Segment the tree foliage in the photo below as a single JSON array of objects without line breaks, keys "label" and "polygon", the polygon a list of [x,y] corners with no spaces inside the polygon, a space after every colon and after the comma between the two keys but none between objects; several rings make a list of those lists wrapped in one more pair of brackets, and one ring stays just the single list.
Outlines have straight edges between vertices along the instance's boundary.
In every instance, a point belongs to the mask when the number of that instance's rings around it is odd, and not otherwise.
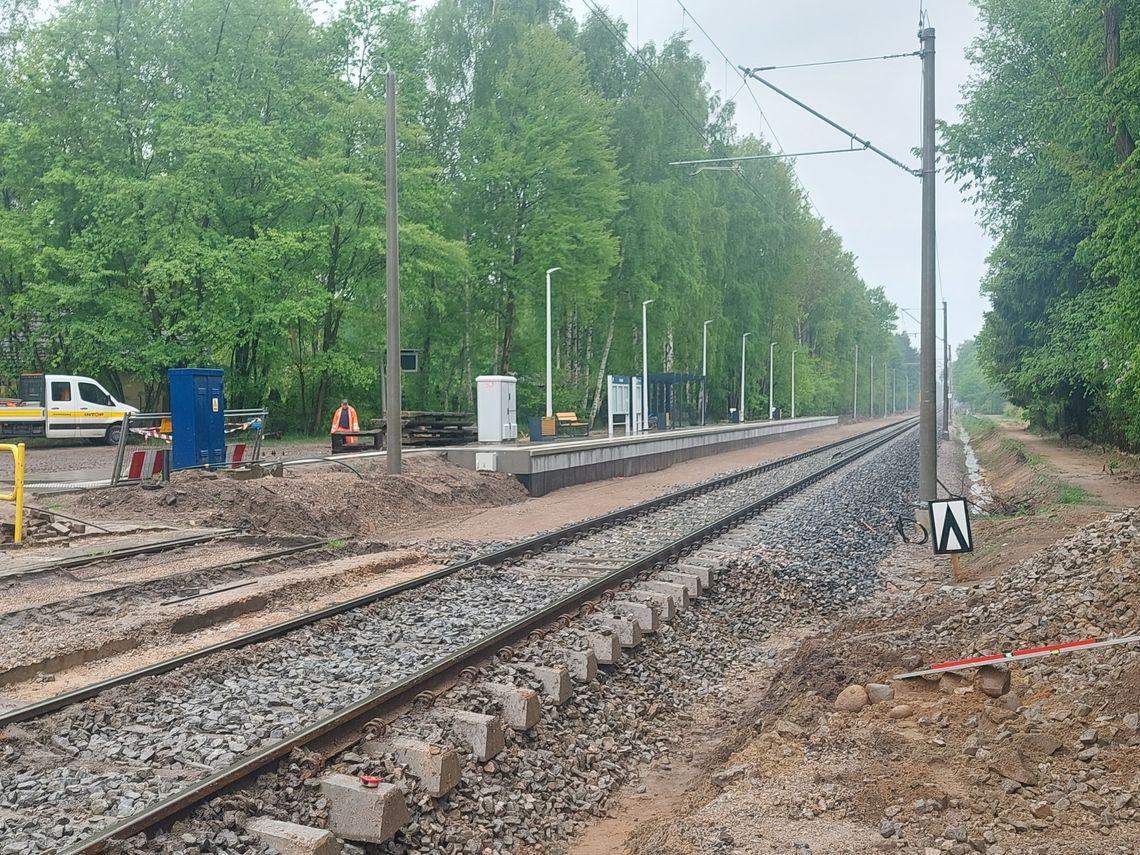
[{"label": "tree foliage", "polygon": [[[312,431],[323,427],[332,399],[351,395],[365,416],[378,414],[385,308],[384,74],[389,67],[398,74],[402,345],[420,351],[421,372],[405,379],[406,408],[471,408],[476,374],[508,371],[519,376],[523,415],[536,412],[543,395],[546,268],[560,267],[552,282],[556,405],[595,416],[604,403],[604,374],[640,371],[642,301],[649,300],[650,370],[699,372],[703,322],[710,319],[709,415],[717,419],[739,404],[740,340],[750,331],[748,409],[767,408],[768,343],[776,342],[775,406],[790,405],[790,352],[797,349],[797,413],[849,411],[854,349],[900,371],[915,359],[881,290],[866,286],[837,236],[812,215],[789,164],[762,160],[739,171],[691,174],[670,161],[769,152],[766,141],[737,134],[731,104],[720,103],[705,81],[705,65],[683,36],[628,52],[622,22],[594,14],[577,22],[560,0],[441,0],[420,12],[407,0],[347,0],[331,20],[315,20],[301,0],[64,0],[39,24],[30,0],[0,0],[0,117],[0,384],[22,369],[61,369],[100,376],[116,388],[140,389],[145,407],[161,406],[166,369],[190,364],[224,366],[232,403],[269,406],[277,426]],[[875,372],[876,410],[889,376]]]},{"label": "tree foliage", "polygon": [[1140,200],[1133,135],[1140,124],[1140,7],[1136,0],[976,0],[984,30],[970,52],[978,73],[967,86],[962,121],[945,129],[951,171],[973,192],[983,219],[997,240],[983,288],[993,304],[978,342],[979,361],[985,371],[1039,426],[1134,446],[1140,444],[1140,361],[1140,237]]}]

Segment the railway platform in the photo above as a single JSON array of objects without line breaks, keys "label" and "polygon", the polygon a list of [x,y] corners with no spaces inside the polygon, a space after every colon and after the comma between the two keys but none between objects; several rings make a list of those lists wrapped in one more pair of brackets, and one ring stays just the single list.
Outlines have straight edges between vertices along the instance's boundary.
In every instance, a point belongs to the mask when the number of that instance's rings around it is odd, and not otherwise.
[{"label": "railway platform", "polygon": [[778,436],[830,427],[839,423],[836,415],[687,428],[611,437],[605,435],[538,443],[501,443],[470,445],[445,449],[449,461],[465,468],[483,471],[494,471],[514,475],[533,496],[541,496],[558,489],[572,485],[657,471],[686,460],[757,445]]}]

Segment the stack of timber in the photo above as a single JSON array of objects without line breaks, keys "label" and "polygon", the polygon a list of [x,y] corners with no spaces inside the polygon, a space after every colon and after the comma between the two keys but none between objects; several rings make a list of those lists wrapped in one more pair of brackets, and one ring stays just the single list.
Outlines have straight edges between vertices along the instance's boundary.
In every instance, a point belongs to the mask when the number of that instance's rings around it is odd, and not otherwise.
[{"label": "stack of timber", "polygon": [[[403,446],[414,447],[435,447],[468,444],[476,441],[478,433],[472,413],[454,412],[403,411],[401,415],[402,435]],[[377,419],[372,421],[373,427],[387,430],[386,419]]]}]

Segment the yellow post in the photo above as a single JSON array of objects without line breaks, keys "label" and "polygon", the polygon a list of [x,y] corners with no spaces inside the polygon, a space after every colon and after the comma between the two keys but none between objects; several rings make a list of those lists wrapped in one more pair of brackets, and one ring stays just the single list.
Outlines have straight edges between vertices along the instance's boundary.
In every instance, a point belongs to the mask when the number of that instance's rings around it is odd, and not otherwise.
[{"label": "yellow post", "polygon": [[16,445],[0,444],[0,451],[8,451],[13,455],[14,465],[14,483],[13,492],[9,494],[0,494],[0,500],[15,501],[15,526],[14,535],[16,543],[22,543],[23,527],[22,521],[23,511],[24,473],[24,461],[25,445],[21,443]]}]

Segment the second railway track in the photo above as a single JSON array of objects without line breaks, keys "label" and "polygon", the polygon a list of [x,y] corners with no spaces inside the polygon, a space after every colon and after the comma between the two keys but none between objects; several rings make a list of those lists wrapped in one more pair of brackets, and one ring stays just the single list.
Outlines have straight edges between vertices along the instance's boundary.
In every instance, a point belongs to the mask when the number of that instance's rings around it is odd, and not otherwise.
[{"label": "second railway track", "polygon": [[[27,778],[0,776],[0,795],[28,818],[17,830],[33,843],[28,852],[95,852],[109,840],[135,834],[287,756],[291,751],[410,700],[427,685],[453,679],[458,670],[580,606],[622,582],[670,562],[749,517],[904,433],[913,423],[907,422],[786,460],[763,471],[718,480],[438,572],[378,599],[327,612],[264,636],[265,644],[231,656],[220,673],[210,658],[187,667],[157,669],[173,673],[144,685],[122,685],[111,704],[98,697],[86,703],[78,696],[8,714],[6,721],[23,720],[28,731],[62,752],[70,779],[79,782],[43,800]],[[114,805],[74,798],[71,789],[122,793]],[[56,717],[30,721],[66,704],[71,707]],[[117,768],[107,770],[91,760],[98,755]],[[54,825],[62,812],[69,821]]]}]

